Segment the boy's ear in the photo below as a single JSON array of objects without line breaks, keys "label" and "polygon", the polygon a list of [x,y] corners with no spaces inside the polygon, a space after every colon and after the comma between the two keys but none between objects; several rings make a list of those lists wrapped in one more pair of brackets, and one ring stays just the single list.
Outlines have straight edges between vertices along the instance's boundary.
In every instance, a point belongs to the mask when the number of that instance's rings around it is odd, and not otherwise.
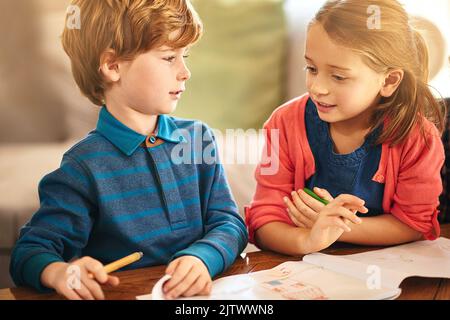
[{"label": "boy's ear", "polygon": [[108,83],[120,81],[119,65],[119,61],[118,61],[115,53],[113,49],[108,49],[101,55],[100,60],[100,66],[99,70]]},{"label": "boy's ear", "polygon": [[404,71],[401,69],[395,69],[388,71],[388,72],[385,76],[380,92],[380,95],[384,97],[389,97],[393,94],[400,84],[404,76]]}]

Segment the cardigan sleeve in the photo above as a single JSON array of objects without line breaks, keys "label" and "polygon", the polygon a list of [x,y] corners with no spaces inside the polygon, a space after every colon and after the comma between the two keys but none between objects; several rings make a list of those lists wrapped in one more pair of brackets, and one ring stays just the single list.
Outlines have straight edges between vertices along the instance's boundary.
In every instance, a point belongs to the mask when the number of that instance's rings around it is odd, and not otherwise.
[{"label": "cardigan sleeve", "polygon": [[251,204],[245,208],[246,222],[249,232],[249,242],[254,243],[254,234],[257,229],[270,222],[283,222],[287,224],[294,225],[287,213],[283,197],[289,196],[294,189],[294,181],[295,171],[294,166],[290,160],[288,153],[287,130],[279,114],[276,110],[271,118],[267,121],[264,127],[265,144],[261,160],[257,166],[255,172],[255,178],[257,182],[256,190]]},{"label": "cardigan sleeve", "polygon": [[391,214],[412,228],[422,233],[425,239],[432,240],[437,238],[441,234],[437,217],[439,213],[439,197],[442,191],[442,182],[440,172],[445,158],[443,145],[439,134],[433,124],[426,137],[426,141],[420,135],[416,135],[416,139],[409,139],[408,146],[402,155],[397,185],[394,193]]}]

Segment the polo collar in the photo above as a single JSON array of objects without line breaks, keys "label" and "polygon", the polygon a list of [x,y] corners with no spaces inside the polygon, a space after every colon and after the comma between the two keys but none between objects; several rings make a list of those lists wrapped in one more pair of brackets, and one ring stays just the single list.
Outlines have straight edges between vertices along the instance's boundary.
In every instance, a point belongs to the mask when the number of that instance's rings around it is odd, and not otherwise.
[{"label": "polo collar", "polygon": [[[100,112],[96,130],[128,156],[132,155],[139,146],[145,141],[147,137],[133,130],[122,123],[118,120],[108,111],[106,106],[103,106]],[[180,134],[174,134],[178,128],[171,116],[163,115],[159,115],[157,122],[156,136],[166,141],[174,143],[186,142],[186,139]]]}]

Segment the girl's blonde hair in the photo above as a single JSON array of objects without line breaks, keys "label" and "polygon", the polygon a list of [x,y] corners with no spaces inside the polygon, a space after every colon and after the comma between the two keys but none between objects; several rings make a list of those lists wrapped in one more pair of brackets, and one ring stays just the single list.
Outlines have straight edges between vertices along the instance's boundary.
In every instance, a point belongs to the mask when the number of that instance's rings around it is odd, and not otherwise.
[{"label": "girl's blonde hair", "polygon": [[[62,37],[63,48],[70,58],[73,74],[76,82],[83,94],[89,98],[95,105],[103,105],[104,93],[106,85],[99,70],[101,56],[107,49],[112,49],[117,59],[124,60],[132,60],[139,54],[160,46],[165,45],[175,48],[180,48],[196,42],[201,36],[203,27],[200,18],[188,0],[72,0],[72,6],[77,8],[80,15],[80,28],[69,28],[67,23],[69,19],[73,19],[73,13],[68,12],[66,19],[66,27],[63,32]],[[175,40],[168,37],[174,31],[180,31]]]},{"label": "girl's blonde hair", "polygon": [[427,118],[434,123],[442,134],[445,124],[445,104],[440,104],[434,97],[428,86],[428,51],[425,41],[418,31],[412,27],[409,16],[401,4],[395,0],[328,0],[318,12],[310,24],[320,23],[335,42],[349,48],[362,55],[367,65],[377,72],[384,73],[397,68],[404,70],[404,77],[399,86],[392,96],[387,98],[382,98],[371,119],[373,129],[385,124],[384,128],[376,143],[383,143],[387,141],[392,145],[401,143],[418,124],[425,139],[423,119]]}]

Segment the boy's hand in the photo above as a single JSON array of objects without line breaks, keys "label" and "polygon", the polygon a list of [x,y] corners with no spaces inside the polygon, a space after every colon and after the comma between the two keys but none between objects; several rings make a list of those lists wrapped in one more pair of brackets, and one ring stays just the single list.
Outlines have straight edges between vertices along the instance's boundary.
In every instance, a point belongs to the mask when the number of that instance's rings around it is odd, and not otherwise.
[{"label": "boy's hand", "polygon": [[188,297],[196,295],[209,295],[212,287],[212,280],[206,266],[199,258],[192,256],[182,256],[172,261],[168,266],[165,273],[171,275],[171,279],[164,284],[163,289],[166,299],[175,299],[181,296]]},{"label": "boy's hand", "polygon": [[55,289],[61,295],[71,300],[103,300],[104,296],[103,292],[99,284],[107,284],[117,286],[120,282],[118,277],[110,276],[104,271],[103,266],[99,261],[89,257],[84,257],[70,263],[58,262],[52,263],[45,268],[41,275],[41,283],[46,287]]},{"label": "boy's hand", "polygon": [[[364,206],[364,200],[352,195],[345,194],[341,194],[320,210],[318,217],[310,231],[308,241],[308,247],[312,253],[325,249],[337,240],[341,236],[343,232],[350,232],[351,230],[348,223],[346,221],[356,224],[362,223],[362,220],[356,216],[356,211],[364,213],[368,211]],[[347,207],[355,208],[355,211],[348,210]]]},{"label": "boy's hand", "polygon": [[[292,197],[292,201],[287,197],[284,198],[284,202],[286,203],[289,216],[296,226],[304,228],[311,229],[317,219],[319,215],[320,210],[322,210],[325,205],[319,201],[308,195],[305,191],[301,190],[291,192]],[[315,187],[313,191],[320,197],[330,202],[334,199],[327,190]]]}]

